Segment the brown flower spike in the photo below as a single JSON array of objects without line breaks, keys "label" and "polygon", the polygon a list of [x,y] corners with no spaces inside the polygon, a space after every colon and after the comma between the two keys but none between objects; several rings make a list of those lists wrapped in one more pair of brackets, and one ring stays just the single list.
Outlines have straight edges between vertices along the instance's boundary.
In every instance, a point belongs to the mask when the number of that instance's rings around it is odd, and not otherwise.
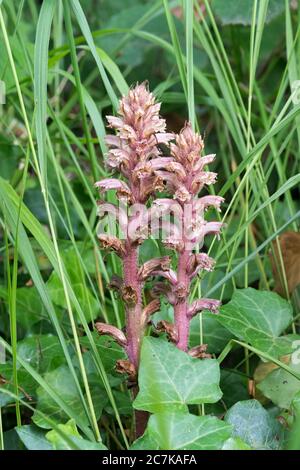
[{"label": "brown flower spike", "polygon": [[166,123],[159,115],[160,103],[156,103],[154,96],[148,90],[144,82],[131,89],[128,94],[121,99],[118,116],[107,116],[109,126],[116,131],[116,135],[106,135],[106,142],[109,149],[107,157],[107,167],[118,173],[125,179],[108,178],[95,183],[101,194],[109,190],[115,190],[118,199],[127,203],[129,214],[123,209],[103,201],[99,201],[99,214],[103,215],[107,213],[114,215],[125,233],[124,240],[104,233],[99,233],[99,240],[103,248],[116,252],[123,262],[123,268],[124,280],[114,280],[113,287],[117,288],[124,302],[126,313],[126,337],[114,327],[105,327],[98,323],[98,331],[102,334],[110,334],[124,345],[129,359],[135,369],[138,369],[141,342],[145,327],[148,322],[148,316],[159,308],[157,299],[147,307],[142,306],[142,288],[147,277],[152,276],[161,271],[165,273],[169,271],[170,260],[166,257],[151,261],[140,267],[138,260],[139,246],[148,235],[148,221],[142,208],[151,195],[156,191],[163,188],[162,180],[156,172],[156,161],[160,155],[159,143],[168,143],[173,135],[165,133]]},{"label": "brown flower spike", "polygon": [[199,198],[198,194],[204,187],[214,183],[217,175],[212,172],[205,170],[205,166],[214,161],[215,155],[200,156],[204,147],[203,141],[200,135],[194,131],[188,122],[175,138],[175,142],[170,144],[170,150],[172,161],[162,162],[162,158],[157,159],[156,164],[162,163],[156,174],[166,180],[168,189],[175,199],[159,199],[153,202],[162,213],[172,212],[177,214],[177,218],[180,222],[181,230],[176,229],[165,240],[165,244],[178,252],[177,278],[167,286],[161,283],[154,287],[154,291],[158,294],[162,293],[166,295],[170,303],[174,305],[176,340],[177,347],[187,352],[188,346],[189,324],[192,317],[203,310],[209,310],[213,313],[217,313],[220,305],[219,301],[211,299],[204,299],[196,300],[190,305],[188,301],[191,281],[200,270],[212,271],[214,264],[214,260],[204,253],[194,254],[193,250],[198,246],[203,247],[204,237],[208,234],[219,234],[222,224],[218,222],[207,222],[204,217],[205,210],[209,207],[213,207],[219,211],[224,198],[217,196],[209,195]]}]

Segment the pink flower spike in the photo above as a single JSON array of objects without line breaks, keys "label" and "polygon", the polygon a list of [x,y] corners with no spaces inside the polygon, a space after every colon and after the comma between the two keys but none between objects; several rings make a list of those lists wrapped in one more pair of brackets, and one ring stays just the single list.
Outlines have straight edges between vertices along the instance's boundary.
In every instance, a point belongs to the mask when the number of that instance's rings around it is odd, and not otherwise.
[{"label": "pink flower spike", "polygon": [[119,257],[123,258],[126,252],[124,243],[116,237],[105,234],[99,234],[98,237],[100,243],[103,249],[109,249],[107,250],[113,251],[117,253]]},{"label": "pink flower spike", "polygon": [[143,310],[142,313],[141,322],[146,326],[149,321],[150,323],[150,316],[160,310],[160,301],[159,299],[155,299],[151,301],[150,301]]},{"label": "pink flower spike", "polygon": [[131,216],[128,225],[128,230],[127,234],[129,239],[133,242],[145,239],[148,237],[149,232],[148,223],[149,225],[148,213],[147,209],[143,207],[141,211],[136,213],[135,215]]},{"label": "pink flower spike", "polygon": [[106,116],[106,118],[108,122],[110,127],[113,128],[117,129],[120,128],[120,129],[123,128],[123,120],[121,118],[114,116]]},{"label": "pink flower spike", "polygon": [[177,300],[175,294],[169,285],[163,282],[157,282],[154,286],[152,290],[153,297],[154,296],[158,296],[163,295],[167,298],[168,302],[172,305],[176,305],[175,304]]},{"label": "pink flower spike", "polygon": [[189,190],[183,185],[183,184],[179,186],[174,194],[174,198],[179,201],[183,203],[185,203],[191,200],[192,196]]}]

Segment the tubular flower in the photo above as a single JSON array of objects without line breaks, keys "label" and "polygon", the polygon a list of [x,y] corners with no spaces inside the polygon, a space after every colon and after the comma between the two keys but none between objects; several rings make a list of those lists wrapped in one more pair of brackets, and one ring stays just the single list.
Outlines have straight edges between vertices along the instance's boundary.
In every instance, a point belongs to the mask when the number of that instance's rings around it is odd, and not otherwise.
[{"label": "tubular flower", "polygon": [[223,198],[219,196],[209,195],[198,198],[199,192],[216,181],[216,173],[205,170],[205,166],[214,160],[215,155],[200,156],[203,150],[204,146],[201,136],[193,131],[191,126],[188,122],[170,145],[170,155],[173,161],[168,161],[161,165],[157,172],[166,182],[168,189],[173,195],[174,200],[162,199],[155,200],[153,206],[161,210],[162,215],[172,211],[181,228],[166,236],[164,241],[167,246],[174,249],[178,252],[177,281],[166,285],[161,283],[154,288],[155,295],[165,294],[169,302],[174,305],[175,329],[176,334],[172,334],[179,349],[188,350],[189,324],[192,317],[202,310],[209,310],[213,313],[217,313],[221,302],[211,299],[204,299],[196,300],[190,305],[188,300],[191,282],[200,270],[212,271],[214,266],[214,260],[204,253],[194,253],[193,250],[198,246],[203,247],[204,237],[208,234],[214,234],[218,235],[222,226],[221,222],[209,222],[205,220],[205,212],[208,207],[213,207],[219,212]]}]

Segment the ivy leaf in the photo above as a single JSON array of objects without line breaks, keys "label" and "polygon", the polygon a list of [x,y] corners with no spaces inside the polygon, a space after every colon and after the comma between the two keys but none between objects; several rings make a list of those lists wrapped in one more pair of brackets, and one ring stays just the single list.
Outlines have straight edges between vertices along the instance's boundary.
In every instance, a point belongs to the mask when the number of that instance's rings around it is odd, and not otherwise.
[{"label": "ivy leaf", "polygon": [[286,437],[285,448],[288,450],[300,450],[300,392],[298,392],[294,398],[292,402],[292,406],[291,409],[293,416],[293,422],[292,427],[290,431],[287,435]]},{"label": "ivy leaf", "polygon": [[[59,424],[57,427],[60,429],[61,433],[56,430],[51,430],[46,434],[46,438],[52,445],[55,450],[71,450],[75,449],[86,450],[103,450],[108,449],[101,443],[91,442],[87,440],[82,438],[77,429],[75,421],[71,419],[65,424]],[[64,435],[68,438],[64,439],[63,435]]]},{"label": "ivy leaf", "polygon": [[35,335],[24,338],[25,339],[18,342],[17,351],[19,357],[25,361],[39,373],[44,373],[58,367],[63,364],[65,360],[61,346],[57,336],[51,335]]},{"label": "ivy leaf", "polygon": [[[44,378],[49,386],[60,395],[69,407],[78,415],[79,419],[83,424],[87,425],[89,424],[77,389],[72,374],[66,365],[62,365],[56,369],[45,374]],[[58,424],[67,420],[68,416],[64,410],[52,399],[44,388],[40,387],[37,390],[37,410],[41,411],[44,415],[49,416],[52,420]],[[106,404],[106,395],[99,387],[91,391],[97,419],[101,416],[102,407]],[[34,413],[32,419],[35,424],[42,428],[49,429],[49,422],[44,419],[40,414]]]},{"label": "ivy leaf", "polygon": [[252,448],[259,450],[275,450],[279,448],[280,441],[282,433],[282,429],[280,424],[274,417],[270,416],[260,403],[256,400],[247,400],[236,403],[225,415],[225,421],[233,426],[233,436],[241,439]]},{"label": "ivy leaf", "polygon": [[222,448],[222,450],[251,450],[251,447],[238,437],[231,437],[225,442]]},{"label": "ivy leaf", "polygon": [[229,370],[221,369],[221,376],[220,387],[223,393],[222,402],[226,404],[226,408],[229,408],[237,402],[237,401],[249,399],[248,384],[248,377],[235,370]]},{"label": "ivy leaf", "polygon": [[53,450],[51,444],[47,441],[46,436],[46,432],[34,425],[22,425],[24,426],[14,428],[20,439],[28,450]]},{"label": "ivy leaf", "polygon": [[160,449],[167,450],[216,450],[221,449],[224,443],[231,435],[232,430],[231,425],[227,424],[215,417],[207,416],[197,416],[187,413],[159,413],[151,416],[147,428],[150,437],[158,443]]},{"label": "ivy leaf", "polygon": [[[18,357],[35,369],[38,373],[42,374],[56,368],[65,363],[65,358],[63,354],[61,346],[57,337],[53,335],[32,335],[18,342],[17,347],[17,351]],[[33,377],[29,374],[25,368],[18,364],[18,378],[19,394],[20,398],[24,398],[34,397],[38,386]],[[4,380],[2,387],[14,393],[13,380],[13,366],[11,361],[4,364],[0,364],[0,374]],[[2,407],[6,403],[10,403],[14,401],[13,397],[1,393],[0,387],[0,404]]]},{"label": "ivy leaf", "polygon": [[[12,393],[15,393],[13,382],[13,366],[12,362],[8,362],[4,364],[0,364],[0,407],[3,407],[10,403],[12,403],[15,401],[13,397],[5,393],[4,390],[6,390]],[[24,368],[20,368],[18,371],[19,398],[23,398],[26,397],[26,399],[31,398],[35,394],[37,386],[36,382],[28,372]]]},{"label": "ivy leaf", "polygon": [[279,335],[288,327],[292,320],[292,309],[289,303],[274,292],[260,291],[251,288],[236,290],[231,301],[221,307],[220,314],[216,317],[220,323],[233,333],[236,337],[249,343],[258,349],[271,355],[279,357],[290,352],[291,348],[292,338],[286,337],[279,338]]},{"label": "ivy leaf", "polygon": [[[126,358],[123,348],[116,343],[112,338],[106,335],[100,336],[95,330],[92,334],[94,338],[94,341],[102,361],[106,371],[109,372],[113,372],[116,364],[117,360]],[[80,337],[80,344],[86,349],[91,349],[90,339],[86,336],[82,336],[84,337]]]},{"label": "ivy leaf", "polygon": [[[213,0],[212,5],[214,12],[218,17],[223,25],[234,24],[251,25],[252,19],[253,2],[249,0],[227,0],[224,3],[224,0]],[[281,0],[269,0],[268,11],[267,10],[266,22],[269,22],[283,13],[285,8],[284,2]]]},{"label": "ivy leaf", "polygon": [[[31,328],[34,324],[38,322],[43,318],[48,319],[41,299],[36,288],[34,287],[21,287],[16,289],[16,302],[17,320],[18,324],[27,330]],[[6,287],[0,285],[0,298],[8,302],[8,293]]]},{"label": "ivy leaf", "polygon": [[[88,286],[83,270],[80,266],[76,251],[72,246],[70,246],[62,252],[62,257],[64,262],[75,294],[80,304],[88,322],[89,322],[96,318],[99,314],[100,309],[98,300],[94,296]],[[51,299],[55,305],[65,309],[67,306],[63,286],[61,281],[57,273],[53,271],[50,276],[47,282],[47,286]],[[65,244],[63,244],[61,248],[65,248]],[[79,244],[78,249],[82,247]],[[84,256],[86,256],[85,252]]]},{"label": "ivy leaf", "polygon": [[[222,325],[218,321],[215,315],[208,312],[202,312],[202,319],[203,342],[208,345],[207,351],[210,353],[217,353],[221,352],[226,345],[232,338],[232,334]],[[200,315],[196,315],[192,320],[190,324],[190,347],[196,346],[200,344],[201,333],[201,320]]]},{"label": "ivy leaf", "polygon": [[[85,315],[87,321],[89,322],[96,318],[99,313],[99,307],[98,302],[91,292],[78,277],[71,277],[71,281],[72,287]],[[47,282],[47,288],[49,292],[51,299],[55,305],[65,309],[67,306],[63,287],[57,273],[53,272]]]},{"label": "ivy leaf", "polygon": [[[269,398],[273,403],[281,408],[289,409],[292,401],[294,397],[300,390],[300,380],[299,380],[286,371],[280,368],[278,368],[268,374],[256,387],[263,393],[265,397]],[[300,364],[295,364],[294,365],[292,361],[289,365],[293,370],[300,373]]]},{"label": "ivy leaf", "polygon": [[148,429],[146,429],[146,430],[142,437],[139,438],[135,441],[133,443],[130,448],[130,450],[159,450],[159,446],[157,442],[152,438],[150,437]]},{"label": "ivy leaf", "polygon": [[209,359],[201,360],[192,358],[186,353],[181,351],[172,344],[161,338],[146,337],[143,342],[141,354],[141,362],[139,372],[139,393],[134,403],[134,408],[144,410],[154,413],[169,410],[186,410],[188,404],[212,403],[216,402],[221,398],[222,393],[219,387],[220,375],[219,363],[213,359]]}]

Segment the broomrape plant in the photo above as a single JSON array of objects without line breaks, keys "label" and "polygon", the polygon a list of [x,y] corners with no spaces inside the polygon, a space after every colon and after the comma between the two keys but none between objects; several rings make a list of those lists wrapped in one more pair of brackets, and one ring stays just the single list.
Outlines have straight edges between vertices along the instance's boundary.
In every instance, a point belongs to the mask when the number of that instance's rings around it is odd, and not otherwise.
[{"label": "broomrape plant", "polygon": [[[215,155],[200,156],[204,146],[201,136],[193,131],[191,124],[187,123],[178,135],[174,136],[175,142],[170,144],[170,153],[172,161],[162,165],[162,170],[157,172],[160,177],[166,179],[169,191],[173,194],[174,200],[168,199],[158,199],[153,203],[167,213],[170,210],[176,214],[176,220],[179,225],[179,230],[175,230],[172,236],[167,237],[164,242],[169,247],[177,251],[178,255],[177,273],[171,277],[168,287],[161,283],[157,288],[166,295],[170,304],[174,306],[175,325],[166,325],[168,332],[172,331],[171,335],[178,348],[187,352],[189,332],[189,322],[199,311],[208,310],[216,314],[220,305],[219,301],[211,299],[202,299],[196,300],[190,305],[188,301],[191,283],[200,270],[212,271],[214,264],[214,260],[204,253],[194,253],[196,246],[202,248],[206,234],[218,234],[223,223],[217,222],[207,222],[204,218],[204,213],[207,208],[212,206],[219,210],[223,197],[209,195],[198,198],[199,192],[207,185],[213,184],[216,179],[216,174],[205,170],[205,166],[214,160]],[[189,353],[194,356],[202,352],[203,347],[201,344],[199,348],[195,348]]]},{"label": "broomrape plant", "polygon": [[[163,188],[163,180],[157,173],[161,159],[158,158],[160,154],[159,143],[167,143],[173,136],[165,132],[165,120],[159,117],[160,103],[156,103],[154,97],[147,89],[144,83],[133,88],[127,96],[120,100],[119,117],[107,116],[110,127],[116,130],[116,135],[108,135],[105,140],[109,147],[107,166],[122,175],[126,181],[119,179],[110,178],[99,181],[95,186],[100,189],[100,193],[114,189],[118,198],[121,202],[121,207],[99,200],[100,214],[109,213],[114,215],[125,232],[124,241],[112,235],[100,234],[99,239],[102,247],[112,250],[122,259],[124,275],[123,279],[114,277],[111,285],[119,291],[125,305],[126,315],[126,335],[115,327],[98,322],[96,326],[100,334],[110,334],[125,348],[130,364],[120,363],[119,367],[125,367],[133,379],[138,368],[141,342],[149,316],[159,309],[159,301],[155,299],[143,308],[142,301],[142,290],[145,280],[160,270],[167,271],[171,260],[167,257],[155,259],[140,266],[138,261],[139,247],[147,235],[147,223],[143,223],[143,211],[146,203],[156,191]],[[125,211],[126,206],[122,207],[122,202],[128,205],[129,216]]]},{"label": "broomrape plant", "polygon": [[[215,155],[201,156],[204,146],[201,136],[194,131],[188,122],[178,135],[167,133],[165,120],[159,117],[160,103],[155,102],[154,97],[143,83],[130,90],[128,96],[124,96],[120,101],[118,116],[107,116],[109,126],[116,130],[116,135],[107,135],[106,140],[109,150],[107,157],[107,166],[119,174],[123,179],[110,178],[104,179],[95,184],[101,195],[109,190],[115,190],[119,205],[111,204],[102,199],[98,200],[100,218],[109,213],[119,225],[119,238],[109,233],[104,233],[102,223],[98,235],[101,246],[116,253],[121,258],[123,265],[123,278],[113,277],[110,286],[118,291],[124,303],[126,312],[126,324],[125,333],[114,326],[103,323],[95,323],[99,333],[112,336],[125,350],[129,361],[119,360],[117,364],[117,370],[128,374],[132,386],[136,387],[141,345],[145,330],[151,315],[160,309],[159,297],[162,293],[174,308],[175,320],[174,325],[162,320],[156,326],[157,331],[165,331],[170,339],[178,348],[184,351],[188,350],[189,324],[192,317],[205,309],[217,314],[221,302],[211,299],[199,299],[189,304],[190,284],[200,270],[212,271],[214,264],[214,260],[204,253],[193,253],[197,246],[202,248],[206,234],[219,234],[222,224],[218,222],[207,222],[204,218],[205,210],[211,206],[219,210],[223,197],[209,195],[198,198],[198,194],[205,186],[215,183],[216,174],[205,170],[205,166],[214,160]],[[171,269],[171,260],[169,256],[152,259],[139,266],[139,247],[149,235],[158,235],[161,228],[164,244],[178,253],[177,273]],[[155,284],[152,291],[153,300],[143,307],[142,297],[144,284],[149,277],[159,277],[164,279]],[[205,346],[201,345],[188,351],[193,357],[205,357]],[[173,195],[173,199],[163,198],[151,200],[161,190]],[[159,144],[168,144],[168,156],[163,156]],[[145,206],[150,201],[150,207]]]}]

